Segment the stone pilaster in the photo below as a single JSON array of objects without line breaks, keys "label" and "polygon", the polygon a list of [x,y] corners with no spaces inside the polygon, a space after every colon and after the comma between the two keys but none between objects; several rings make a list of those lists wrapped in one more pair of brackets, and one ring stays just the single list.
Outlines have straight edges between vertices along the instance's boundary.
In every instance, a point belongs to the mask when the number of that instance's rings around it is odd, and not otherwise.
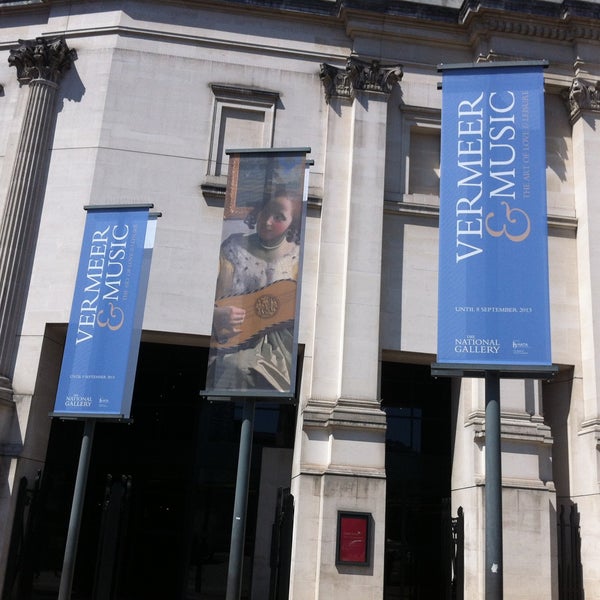
[{"label": "stone pilaster", "polygon": [[568,420],[568,446],[569,464],[578,466],[569,473],[568,498],[563,499],[577,504],[581,520],[581,557],[585,589],[600,589],[600,552],[597,541],[600,530],[599,518],[600,512],[600,281],[598,277],[600,270],[600,209],[597,199],[597,192],[600,187],[600,174],[597,164],[597,157],[600,152],[600,82],[576,76],[565,96],[571,117],[574,173],[575,202],[578,225],[577,234],[577,257],[581,342],[581,364],[575,366],[573,387]]},{"label": "stone pilaster", "polygon": [[325,198],[322,214],[322,241],[319,286],[320,304],[316,328],[318,340],[311,394],[312,400],[339,403],[340,399],[350,399],[356,408],[356,402],[364,401],[378,404],[379,331],[381,255],[387,102],[392,86],[401,79],[402,69],[399,65],[383,66],[377,61],[366,62],[350,56],[344,69],[325,64],[321,65],[321,77],[329,106],[328,123],[328,157]]},{"label": "stone pilaster", "polygon": [[[600,85],[576,77],[565,97],[567,102],[573,128],[573,143],[575,192],[578,227],[577,241],[581,330],[583,391],[583,412],[579,435],[590,436],[593,440],[592,444],[596,450],[600,447],[600,286],[597,275],[600,269],[600,216],[596,196],[600,180],[595,158],[600,150]],[[586,493],[597,492],[600,473],[596,472],[594,490],[588,489]]]},{"label": "stone pilaster", "polygon": [[9,64],[16,67],[18,82],[28,85],[28,98],[4,211],[0,225],[0,399],[9,400],[12,393],[11,379],[13,374],[20,331],[44,195],[50,149],[50,142],[55,120],[55,97],[60,79],[75,58],[74,50],[69,50],[63,38],[51,39],[40,38],[30,41],[20,41],[19,47],[10,51]]},{"label": "stone pilaster", "polygon": [[[400,80],[402,71],[400,66],[383,66],[377,61],[366,62],[350,56],[344,68],[322,64],[321,73],[328,109],[324,199],[321,217],[321,236],[317,307],[312,375],[302,413],[302,442],[299,471],[294,479],[297,508],[292,580],[293,598],[344,597],[348,600],[380,600],[383,590],[383,569],[385,518],[385,414],[381,411],[378,394],[380,293],[387,103],[392,86]],[[366,575],[360,585],[349,571],[335,566],[337,510],[367,511],[373,515],[374,530],[371,566],[352,571]],[[318,538],[313,537],[317,527],[321,532]]]}]

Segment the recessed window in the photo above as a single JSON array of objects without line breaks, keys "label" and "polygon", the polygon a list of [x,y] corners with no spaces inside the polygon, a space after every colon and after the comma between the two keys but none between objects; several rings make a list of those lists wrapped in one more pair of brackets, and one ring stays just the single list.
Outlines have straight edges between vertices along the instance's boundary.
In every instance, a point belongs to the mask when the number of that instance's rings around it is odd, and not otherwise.
[{"label": "recessed window", "polygon": [[440,170],[440,133],[437,129],[415,126],[411,126],[410,131],[410,149],[408,159],[408,171],[407,194],[419,194],[439,196]]},{"label": "recessed window", "polygon": [[214,97],[213,121],[207,175],[219,178],[226,178],[228,169],[228,157],[225,151],[233,149],[260,148],[272,148],[276,107],[279,99],[279,93],[275,92],[216,84],[211,84]]},{"label": "recessed window", "polygon": [[440,175],[440,141],[441,119],[440,111],[436,109],[426,109],[415,107],[402,106],[401,133],[402,138],[401,149],[401,181],[398,180],[402,201],[435,204],[439,203]]}]

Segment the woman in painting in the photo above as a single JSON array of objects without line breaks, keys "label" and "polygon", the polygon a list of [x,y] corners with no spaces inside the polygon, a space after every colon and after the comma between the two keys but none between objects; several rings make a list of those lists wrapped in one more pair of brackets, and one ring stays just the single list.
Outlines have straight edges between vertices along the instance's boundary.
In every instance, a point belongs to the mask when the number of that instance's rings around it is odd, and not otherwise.
[{"label": "woman in painting", "polygon": [[244,221],[252,232],[231,234],[222,244],[220,251],[220,264],[213,321],[213,338],[209,368],[209,378],[214,389],[237,390],[264,390],[289,391],[291,386],[296,292],[300,253],[300,229],[302,206],[301,198],[280,188],[276,193],[251,212]]}]

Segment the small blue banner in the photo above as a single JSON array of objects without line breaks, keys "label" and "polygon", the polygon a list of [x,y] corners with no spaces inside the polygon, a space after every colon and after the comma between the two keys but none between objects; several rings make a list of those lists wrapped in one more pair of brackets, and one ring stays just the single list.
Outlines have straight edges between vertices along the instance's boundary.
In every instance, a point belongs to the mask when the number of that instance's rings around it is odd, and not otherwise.
[{"label": "small blue banner", "polygon": [[438,322],[438,363],[497,365],[551,365],[548,277],[545,131],[542,64],[525,64],[442,67],[443,81],[441,172]]},{"label": "small blue banner", "polygon": [[156,221],[148,216],[150,205],[107,207],[88,207],[87,216],[57,395],[53,414],[83,417],[129,417],[134,382],[149,269]]}]

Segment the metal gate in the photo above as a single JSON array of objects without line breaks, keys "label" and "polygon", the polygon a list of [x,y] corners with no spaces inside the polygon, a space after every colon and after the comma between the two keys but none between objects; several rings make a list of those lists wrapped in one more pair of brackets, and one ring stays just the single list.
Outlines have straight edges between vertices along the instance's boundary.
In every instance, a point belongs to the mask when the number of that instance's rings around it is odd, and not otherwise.
[{"label": "metal gate", "polygon": [[427,503],[411,503],[393,508],[402,513],[403,517],[395,522],[400,525],[397,530],[391,533],[397,539],[391,539],[389,533],[386,543],[385,586],[384,600],[462,600],[464,584],[464,516],[462,507],[459,507],[457,517],[451,517],[449,499],[444,499],[441,504]]},{"label": "metal gate", "polygon": [[557,522],[558,532],[558,558],[559,600],[584,600],[583,586],[581,554],[580,519],[577,504],[560,505]]}]

